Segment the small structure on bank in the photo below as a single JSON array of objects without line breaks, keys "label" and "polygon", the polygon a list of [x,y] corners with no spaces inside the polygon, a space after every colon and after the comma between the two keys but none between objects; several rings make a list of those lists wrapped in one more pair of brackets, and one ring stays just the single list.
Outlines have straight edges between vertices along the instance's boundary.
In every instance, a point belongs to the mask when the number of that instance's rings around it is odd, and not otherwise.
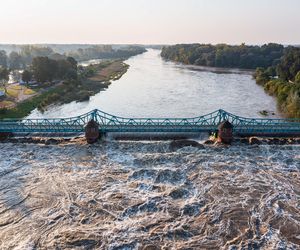
[{"label": "small structure on bank", "polygon": [[4,99],[6,96],[5,92],[1,90],[0,91],[0,100]]},{"label": "small structure on bank", "polygon": [[219,124],[218,129],[218,136],[217,141],[221,143],[230,144],[233,140],[233,126],[230,122],[226,120]]},{"label": "small structure on bank", "polygon": [[89,144],[95,143],[98,139],[100,135],[99,130],[99,124],[95,121],[92,118],[87,124],[85,128],[85,135],[86,139]]}]

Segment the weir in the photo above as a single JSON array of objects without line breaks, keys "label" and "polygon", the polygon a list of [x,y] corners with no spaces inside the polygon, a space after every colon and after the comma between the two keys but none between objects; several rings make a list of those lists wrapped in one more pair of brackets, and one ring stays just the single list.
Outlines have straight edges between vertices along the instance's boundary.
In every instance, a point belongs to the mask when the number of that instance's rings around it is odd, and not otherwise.
[{"label": "weir", "polygon": [[96,109],[84,114],[76,117],[66,118],[38,119],[6,119],[0,120],[0,132],[5,133],[12,133],[14,134],[23,133],[27,134],[36,133],[52,135],[59,134],[71,134],[84,132],[88,122],[92,120],[98,124],[100,133],[180,133],[191,133],[214,132],[218,130],[218,125],[226,120],[233,125],[233,135],[246,136],[251,136],[255,135],[280,137],[285,136],[300,136],[300,119],[275,119],[253,118],[246,118],[232,114],[221,109],[205,115],[192,118],[125,118],[112,115]]}]

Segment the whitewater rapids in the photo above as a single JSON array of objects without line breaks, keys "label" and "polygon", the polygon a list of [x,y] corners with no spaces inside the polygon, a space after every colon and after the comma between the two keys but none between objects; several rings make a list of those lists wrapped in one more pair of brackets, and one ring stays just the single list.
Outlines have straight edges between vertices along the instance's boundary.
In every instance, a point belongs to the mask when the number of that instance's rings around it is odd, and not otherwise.
[{"label": "whitewater rapids", "polygon": [[0,249],[108,249],[112,250],[159,249],[300,249],[300,145],[260,145],[206,146],[202,148],[186,147],[173,152],[169,147],[169,142],[154,142],[109,141],[91,145],[80,143],[69,143],[58,145],[48,145],[13,143],[0,143]]}]

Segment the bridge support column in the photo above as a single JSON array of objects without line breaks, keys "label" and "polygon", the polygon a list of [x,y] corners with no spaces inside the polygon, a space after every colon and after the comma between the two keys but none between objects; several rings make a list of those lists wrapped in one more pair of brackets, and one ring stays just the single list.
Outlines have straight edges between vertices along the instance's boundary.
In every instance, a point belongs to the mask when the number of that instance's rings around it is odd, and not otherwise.
[{"label": "bridge support column", "polygon": [[233,125],[227,120],[219,124],[218,129],[218,135],[217,142],[227,144],[231,144],[231,143],[233,140]]},{"label": "bridge support column", "polygon": [[92,144],[96,142],[99,138],[100,135],[99,130],[99,125],[96,121],[92,119],[87,124],[85,128],[85,135],[87,142],[87,143]]}]

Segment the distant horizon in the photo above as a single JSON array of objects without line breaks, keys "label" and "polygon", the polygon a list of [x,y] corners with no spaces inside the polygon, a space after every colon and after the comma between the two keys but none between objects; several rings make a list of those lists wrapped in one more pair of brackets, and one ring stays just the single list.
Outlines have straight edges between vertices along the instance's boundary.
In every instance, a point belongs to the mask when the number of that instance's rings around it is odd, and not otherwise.
[{"label": "distant horizon", "polygon": [[[18,45],[16,46],[25,45],[128,45],[155,46],[170,46],[180,44],[208,44],[215,45],[224,44],[228,45],[237,46],[243,44],[243,42],[241,43],[222,43],[224,42],[216,43],[193,42],[179,43],[164,43],[166,44],[160,43],[111,43],[63,43],[33,43],[1,43],[0,41],[0,45]],[[298,43],[281,43],[275,42],[269,41],[271,42],[262,43],[258,43],[254,44],[250,43],[244,43],[245,45],[252,46],[260,46],[271,43],[284,45],[285,46],[299,46],[300,42]]]}]

